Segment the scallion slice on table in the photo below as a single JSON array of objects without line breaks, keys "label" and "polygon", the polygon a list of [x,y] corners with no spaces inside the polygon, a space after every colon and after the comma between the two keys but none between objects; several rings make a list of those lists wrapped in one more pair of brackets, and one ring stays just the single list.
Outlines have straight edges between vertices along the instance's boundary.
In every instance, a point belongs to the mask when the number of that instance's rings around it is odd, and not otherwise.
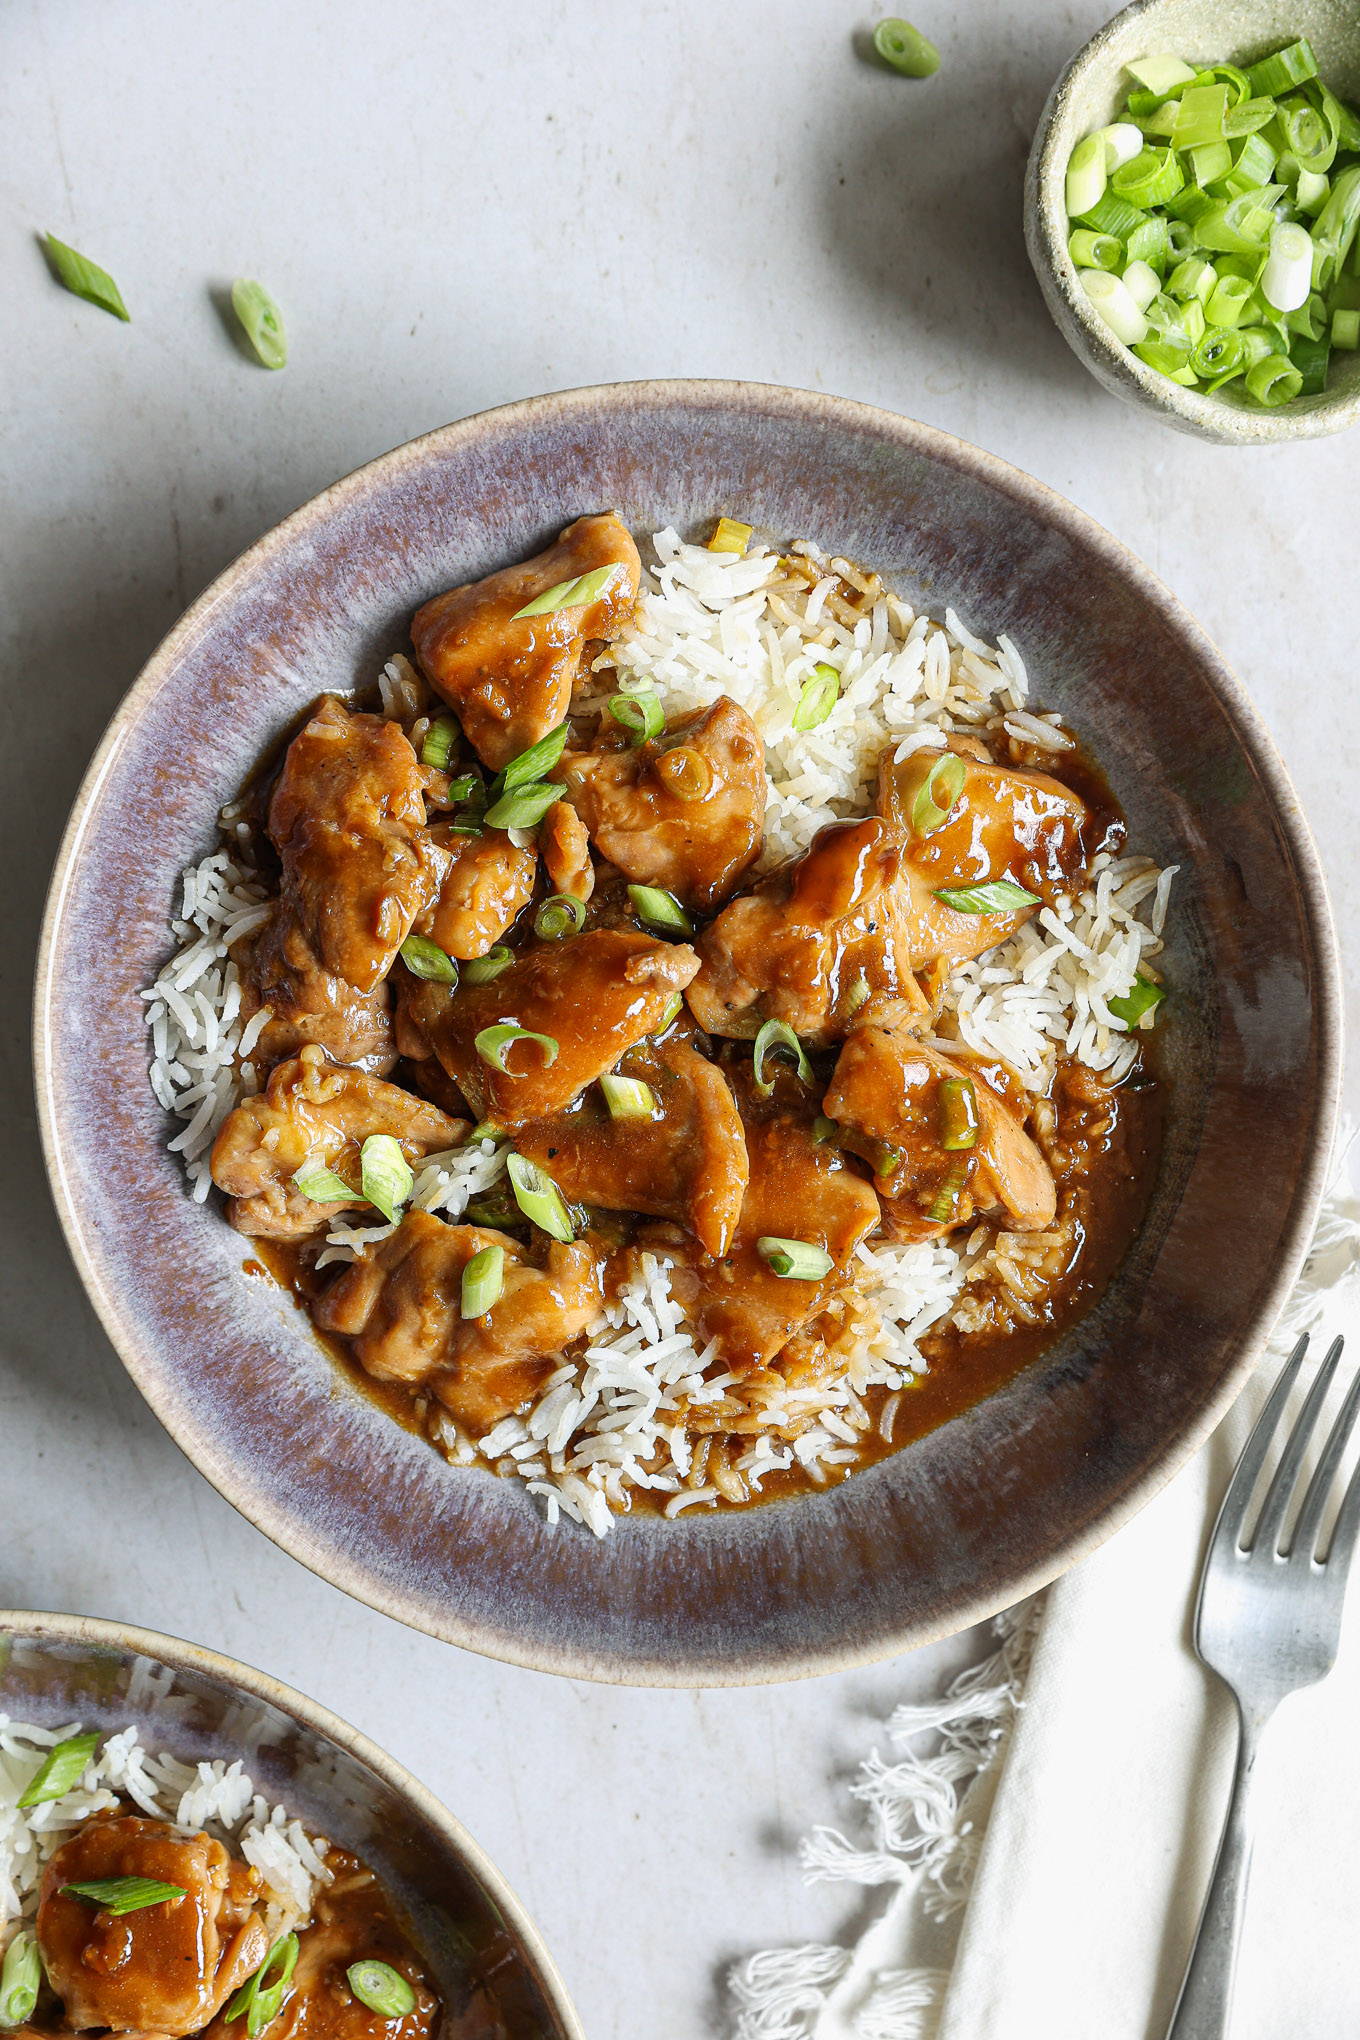
[{"label": "scallion slice on table", "polygon": [[655,690],[649,687],[630,693],[620,693],[610,698],[606,705],[612,718],[630,733],[634,747],[658,737],[665,731],[665,715]]},{"label": "scallion slice on table", "polygon": [[402,943],[398,953],[406,968],[416,977],[424,980],[444,983],[454,987],[458,981],[458,967],[455,961],[431,939],[417,934],[411,934]]},{"label": "scallion slice on table", "polygon": [[583,606],[597,600],[605,591],[618,569],[614,563],[596,568],[583,575],[557,584],[535,598],[509,620],[519,620],[558,612],[568,608]]},{"label": "scallion slice on table", "polygon": [[611,1118],[617,1120],[650,1118],[656,1112],[656,1099],[651,1087],[644,1081],[619,1076],[611,1071],[600,1076],[599,1083]]},{"label": "scallion slice on table", "polygon": [[515,1151],[507,1157],[507,1171],[517,1205],[523,1214],[541,1229],[564,1244],[571,1244],[575,1235],[561,1194],[553,1180],[535,1164]]},{"label": "scallion slice on table", "polygon": [[707,549],[716,552],[743,555],[753,532],[753,527],[724,516],[719,518]]},{"label": "scallion slice on table", "polygon": [[800,1080],[809,1085],[815,1083],[814,1074],[798,1036],[790,1024],[780,1020],[769,1020],[762,1025],[755,1039],[753,1054],[753,1076],[754,1088],[759,1096],[768,1097],[773,1089],[773,1078],[766,1079],[764,1069],[766,1058],[777,1051],[782,1051],[792,1057]]},{"label": "scallion slice on table", "polygon": [[874,48],[882,60],[892,69],[901,75],[919,79],[934,75],[940,69],[940,57],[937,47],[911,24],[901,18],[886,18],[878,23],[873,36]]},{"label": "scallion slice on table", "polygon": [[[442,770],[447,767],[453,750],[461,735],[460,726],[453,716],[440,716],[431,721],[423,738],[420,754],[420,762],[429,767]],[[459,796],[451,787],[450,792],[456,800]]]},{"label": "scallion slice on table", "polygon": [[1111,1013],[1131,1030],[1139,1025],[1145,1016],[1156,1011],[1166,995],[1164,989],[1147,978],[1139,976],[1128,994],[1109,998],[1106,1002]]},{"label": "scallion slice on table", "polygon": [[484,1316],[501,1297],[504,1281],[504,1249],[499,1245],[491,1245],[478,1251],[465,1265],[461,1279],[460,1312],[464,1321]]},{"label": "scallion slice on table", "polygon": [[388,2019],[404,2019],[415,2007],[415,1993],[409,1981],[388,1964],[376,1959],[366,1958],[350,1966],[346,1973],[350,1988],[356,1998],[369,2009]]},{"label": "scallion slice on table", "polygon": [[816,1282],[822,1280],[834,1266],[833,1258],[825,1249],[803,1241],[775,1236],[762,1236],[757,1241],[757,1250],[775,1275],[784,1278]]},{"label": "scallion slice on table", "polygon": [[0,1969],[0,2028],[12,2028],[25,2025],[35,2008],[42,1977],[40,1958],[36,1938],[22,1927],[16,1932],[5,1953]]},{"label": "scallion slice on table", "polygon": [[1010,913],[1024,906],[1038,904],[1040,897],[1011,881],[1003,879],[970,886],[936,888],[934,896],[959,913],[984,914]]},{"label": "scallion slice on table", "polygon": [[585,903],[571,895],[557,894],[545,899],[538,908],[533,922],[535,934],[542,940],[556,941],[580,931],[584,924],[586,916]]},{"label": "scallion slice on table", "polygon": [[264,1962],[251,1978],[234,1993],[225,2010],[224,2019],[228,2024],[245,2014],[248,2040],[254,2040],[279,2013],[298,1959],[299,1943],[297,1934],[289,1932],[273,1945]]},{"label": "scallion slice on table", "polygon": [[292,1186],[303,1196],[313,1201],[326,1203],[353,1200],[357,1193],[319,1158],[309,1158],[292,1176]]},{"label": "scallion slice on table", "polygon": [[23,1810],[60,1798],[78,1782],[98,1747],[100,1736],[97,1731],[65,1739],[53,1747],[16,1803]]},{"label": "scallion slice on table", "polygon": [[278,371],[286,366],[287,342],[281,311],[271,294],[257,281],[239,278],[233,282],[231,297],[233,309],[254,351],[265,368]]},{"label": "scallion slice on table", "polygon": [[361,1179],[364,1197],[377,1208],[390,1223],[397,1222],[402,1208],[410,1195],[414,1184],[413,1173],[397,1141],[391,1135],[379,1134],[365,1138],[360,1151]]},{"label": "scallion slice on table", "polygon": [[802,733],[819,726],[828,719],[839,697],[840,677],[836,669],[828,664],[818,664],[803,687],[792,720],[792,730]]},{"label": "scallion slice on table", "polygon": [[469,960],[462,964],[460,974],[465,985],[477,985],[493,982],[513,963],[513,954],[506,945],[496,944],[482,957]]},{"label": "scallion slice on table", "polygon": [[487,810],[482,819],[487,826],[497,829],[534,828],[540,823],[551,805],[563,796],[565,789],[557,784],[532,783],[518,786],[503,793]]},{"label": "scallion slice on table", "polygon": [[45,246],[62,285],[70,292],[126,322],[131,320],[117,285],[108,272],[48,232],[45,238]]},{"label": "scallion slice on table", "polygon": [[59,1887],[61,1895],[75,1898],[93,1907],[116,1916],[121,1916],[159,1904],[183,1899],[186,1895],[185,1888],[169,1882],[132,1875],[65,1884]]},{"label": "scallion slice on table", "polygon": [[480,1058],[491,1067],[502,1073],[514,1074],[508,1070],[506,1059],[509,1050],[515,1043],[523,1041],[535,1044],[541,1056],[543,1068],[549,1067],[557,1058],[559,1047],[557,1040],[549,1035],[524,1029],[512,1023],[503,1023],[480,1030],[474,1038],[474,1047]]},{"label": "scallion slice on table", "polygon": [[638,884],[630,884],[627,889],[634,908],[644,925],[659,932],[672,933],[688,936],[693,933],[693,925],[688,915],[671,893],[659,888]]},{"label": "scallion slice on table", "polygon": [[976,1143],[980,1123],[976,1089],[971,1078],[946,1078],[939,1084],[938,1095],[941,1147],[947,1151],[965,1150],[973,1147]]}]

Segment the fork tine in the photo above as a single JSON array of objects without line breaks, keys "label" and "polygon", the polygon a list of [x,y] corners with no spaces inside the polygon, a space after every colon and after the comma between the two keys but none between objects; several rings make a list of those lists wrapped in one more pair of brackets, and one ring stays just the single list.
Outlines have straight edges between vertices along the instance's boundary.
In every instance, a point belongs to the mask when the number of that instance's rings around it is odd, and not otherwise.
[{"label": "fork tine", "polygon": [[1314,1555],[1322,1520],[1330,1491],[1360,1409],[1360,1371],[1358,1371],[1335,1422],[1308,1489],[1291,1543],[1291,1554],[1298,1552],[1310,1557]]},{"label": "fork tine", "polygon": [[1310,1439],[1341,1355],[1343,1341],[1339,1338],[1333,1342],[1317,1372],[1301,1412],[1294,1425],[1269,1488],[1253,1535],[1251,1550],[1273,1554],[1278,1550],[1284,1523]]},{"label": "fork tine", "polygon": [[1303,1333],[1281,1373],[1251,1434],[1224,1498],[1211,1547],[1212,1554],[1228,1541],[1237,1546],[1251,1496],[1308,1345],[1308,1333]]},{"label": "fork tine", "polygon": [[1326,1563],[1329,1574],[1335,1569],[1336,1583],[1344,1590],[1345,1576],[1353,1556],[1360,1528],[1360,1466],[1356,1467],[1349,1481],[1331,1538]]}]

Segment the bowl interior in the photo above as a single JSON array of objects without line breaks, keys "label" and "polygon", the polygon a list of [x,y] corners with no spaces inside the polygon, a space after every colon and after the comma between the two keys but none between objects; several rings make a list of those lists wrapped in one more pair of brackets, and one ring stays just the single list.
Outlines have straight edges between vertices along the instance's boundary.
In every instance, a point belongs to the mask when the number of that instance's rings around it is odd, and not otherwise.
[{"label": "bowl interior", "polygon": [[190,1762],[241,1759],[260,1790],[311,1829],[364,1857],[394,1898],[438,1982],[447,2009],[445,2032],[477,2040],[508,2032],[533,2040],[580,2040],[574,2012],[516,1901],[476,1847],[436,1801],[370,1743],[290,1690],[230,1661],[159,1636],[81,1618],[0,1613],[0,1714],[53,1730],[74,1721],[109,1732],[136,1725],[145,1744]]},{"label": "bowl interior", "polygon": [[[875,1658],[974,1621],[1062,1568],[1142,1502],[1192,1449],[1240,1386],[1299,1263],[1319,1192],[1336,1084],[1335,960],[1316,858],[1269,740],[1207,640],[1154,579],[1086,517],[1017,472],[927,427],[825,398],[737,385],[658,383],[539,399],[432,434],[337,485],[246,554],[170,635],[118,713],[79,798],[53,884],[36,996],[38,1090],[53,1186],[80,1272],[125,1363],[173,1436],[225,1495],[293,1554],[351,1592],[449,1640],[520,1662],[585,1676],[693,1685],[785,1677]],[[527,553],[581,511],[613,505],[639,531],[671,522],[693,533],[721,512],[870,561],[917,604],[1018,642],[1038,700],[1064,712],[1108,772],[1142,848],[1179,869],[1166,963],[1175,991],[1163,1037],[1171,1122],[1150,1218],[1101,1305],[1005,1390],[929,1437],[832,1491],[741,1512],[623,1520],[603,1543],[569,1525],[550,1532],[519,1484],[451,1468],[341,1380],[287,1294],[241,1273],[249,1245],[188,1195],[148,1082],[140,990],[164,962],[179,870],[212,848],[214,817],[261,753],[320,691],[370,682],[431,593]]]},{"label": "bowl interior", "polygon": [[1303,35],[1314,47],[1322,79],[1341,98],[1360,105],[1360,15],[1329,0],[1237,0],[1226,9],[1203,0],[1137,0],[1106,25],[1076,57],[1055,88],[1041,125],[1035,202],[1043,257],[1095,353],[1164,409],[1173,407],[1184,423],[1201,426],[1213,437],[1287,438],[1326,429],[1360,409],[1360,351],[1333,350],[1324,392],[1299,398],[1275,412],[1264,412],[1230,385],[1212,397],[1176,386],[1120,345],[1088,303],[1067,247],[1066,163],[1077,140],[1115,118],[1130,83],[1123,66],[1147,54],[1170,52],[1191,63],[1248,62]]}]

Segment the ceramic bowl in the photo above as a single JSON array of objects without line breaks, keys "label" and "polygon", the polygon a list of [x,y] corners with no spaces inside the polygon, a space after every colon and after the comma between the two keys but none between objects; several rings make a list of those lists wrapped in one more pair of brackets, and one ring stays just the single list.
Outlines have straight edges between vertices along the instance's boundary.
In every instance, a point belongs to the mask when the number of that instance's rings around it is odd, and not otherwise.
[{"label": "ceramic bowl", "polygon": [[1023,212],[1027,249],[1049,309],[1075,353],[1108,390],[1180,430],[1225,445],[1270,445],[1338,432],[1360,419],[1360,352],[1333,351],[1325,390],[1269,411],[1255,406],[1228,386],[1213,397],[1175,384],[1124,347],[1094,310],[1081,287],[1067,247],[1069,225],[1065,202],[1065,170],[1073,147],[1083,136],[1113,119],[1128,87],[1124,64],[1147,54],[1171,52],[1190,62],[1249,61],[1302,35],[1311,40],[1323,79],[1339,97],[1360,103],[1360,13],[1327,0],[1137,0],[1105,25],[1075,56],[1056,82],[1038,124],[1027,167]]},{"label": "ceramic bowl", "polygon": [[[377,460],[294,514],[231,567],[172,631],[116,713],[79,794],[51,887],[36,989],[36,1083],[52,1187],[78,1269],[127,1369],[185,1453],[250,1519],[325,1578],[403,1620],[485,1653],[580,1677],[694,1685],[787,1678],[876,1659],[982,1618],[1071,1564],[1146,1501],[1205,1436],[1245,1379],[1301,1263],[1323,1180],[1337,1081],[1337,962],[1317,856],[1272,743],[1218,653],[1174,599],[1119,543],[1039,483],[935,429],[823,396],[739,384],[658,382],[547,396],[455,424]],[[149,1085],[140,997],[166,956],[179,871],[213,847],[215,816],[259,758],[322,690],[371,684],[424,598],[535,550],[579,511],[615,505],[634,529],[705,533],[725,510],[787,540],[800,534],[871,563],[938,616],[949,603],[985,638],[1009,631],[1028,661],[1035,692],[1090,740],[1150,854],[1181,867],[1169,929],[1170,1017],[1162,1032],[1171,1121],[1150,1217],[1101,1306],[1000,1394],[835,1490],[733,1512],[623,1519],[603,1542],[569,1524],[550,1530],[521,1484],[450,1467],[344,1380],[285,1291],[242,1273],[250,1248],[213,1206],[192,1204]]]},{"label": "ceramic bowl", "polygon": [[260,1791],[336,1844],[361,1855],[380,1876],[432,1970],[446,2008],[443,2032],[460,2040],[582,2040],[581,2028],[561,1981],[519,1902],[478,1846],[443,1806],[394,1760],[336,1716],[266,1675],[210,1651],[142,1630],[88,1618],[0,1610],[0,1715],[54,1730],[78,1719],[85,1728],[115,1731],[135,1725],[148,1746],[188,1761],[241,1758]]}]

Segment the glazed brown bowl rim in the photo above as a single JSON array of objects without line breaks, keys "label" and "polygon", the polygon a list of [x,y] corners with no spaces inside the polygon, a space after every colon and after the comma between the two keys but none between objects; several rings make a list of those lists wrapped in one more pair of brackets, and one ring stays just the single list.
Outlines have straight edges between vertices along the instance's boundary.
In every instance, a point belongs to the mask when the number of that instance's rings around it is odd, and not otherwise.
[{"label": "glazed brown bowl rim", "polygon": [[500,1913],[565,2040],[586,2040],[580,2021],[555,1964],[520,1899],[488,1855],[439,1798],[381,1746],[324,1705],[268,1673],[207,1647],[138,1626],[105,1618],[64,1613],[0,1608],[0,1635],[27,1641],[91,1646],[123,1656],[142,1656],[170,1669],[195,1675],[222,1689],[234,1687],[294,1719],[324,1741],[332,1743],[376,1775],[438,1835],[458,1863],[483,1890],[490,1905]]},{"label": "glazed brown bowl rim", "polygon": [[507,431],[560,418],[588,422],[603,411],[660,405],[714,411],[746,408],[895,442],[908,454],[945,464],[1024,506],[1100,556],[1189,646],[1267,795],[1295,880],[1313,976],[1317,1062],[1308,1163],[1298,1178],[1274,1274],[1243,1335],[1237,1355],[1194,1414],[1146,1467],[1094,1515],[1059,1539],[1042,1561],[958,1596],[942,1619],[904,1623],[899,1633],[769,1655],[761,1650],[718,1667],[681,1646],[664,1658],[629,1659],[625,1683],[687,1687],[766,1683],[861,1667],[969,1627],[1042,1587],[1092,1551],[1140,1510],[1199,1449],[1248,1379],[1305,1260],[1326,1180],[1341,1078],[1340,962],[1322,863],[1284,763],[1261,716],[1207,633],[1166,585],[1120,540],[1045,483],[953,434],[876,406],[814,392],[737,380],[654,379],[597,385],[518,400],[436,429],[378,456],[307,501],[238,556],[195,601],[157,647],[115,711],[80,785],[58,854],[44,912],[35,985],[33,1056],[42,1149],[63,1232],[94,1310],[135,1384],[180,1449],[238,1511],[294,1558],[362,1602],[453,1644],[534,1670],[617,1683],[617,1659],[523,1634],[508,1639],[445,1609],[436,1618],[373,1578],[320,1531],[242,1478],[210,1439],[195,1435],[188,1416],[177,1421],[153,1357],[129,1336],[86,1251],[77,1205],[68,1188],[49,1086],[48,1019],[53,963],[64,900],[103,781],[148,704],[239,582],[286,552],[335,511],[423,461],[432,450],[495,440]]}]

